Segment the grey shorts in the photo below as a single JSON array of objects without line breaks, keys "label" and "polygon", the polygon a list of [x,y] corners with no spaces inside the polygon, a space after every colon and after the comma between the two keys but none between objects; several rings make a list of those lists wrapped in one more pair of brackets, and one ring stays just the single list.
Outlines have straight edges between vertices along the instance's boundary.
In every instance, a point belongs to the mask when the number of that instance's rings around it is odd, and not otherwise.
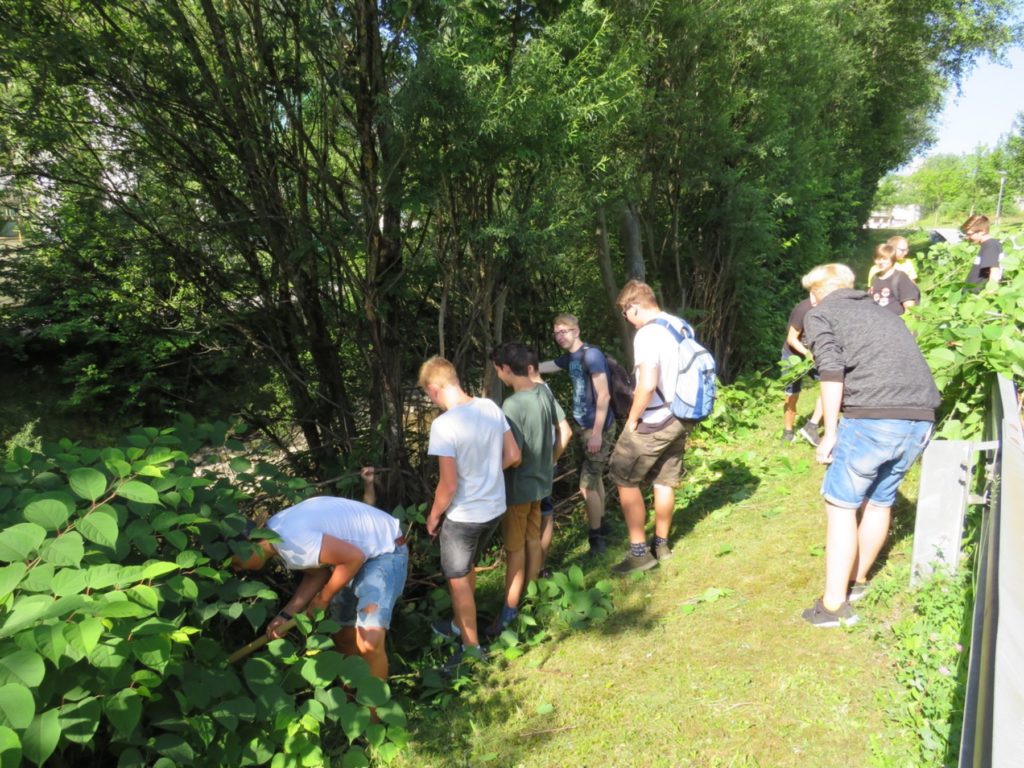
[{"label": "grey shorts", "polygon": [[440,549],[442,573],[447,580],[466,576],[476,564],[502,519],[502,514],[483,523],[466,523],[445,519],[442,524],[440,534]]}]

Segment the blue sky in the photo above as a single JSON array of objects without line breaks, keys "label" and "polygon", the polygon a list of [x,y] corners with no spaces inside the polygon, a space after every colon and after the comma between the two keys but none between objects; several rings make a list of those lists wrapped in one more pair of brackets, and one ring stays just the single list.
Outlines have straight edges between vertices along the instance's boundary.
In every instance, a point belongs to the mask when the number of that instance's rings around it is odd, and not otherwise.
[{"label": "blue sky", "polygon": [[1008,66],[1002,66],[989,61],[980,62],[963,83],[962,93],[958,98],[955,87],[947,93],[945,107],[936,122],[938,142],[924,154],[969,154],[980,144],[993,148],[1000,136],[1009,133],[1016,115],[1024,110],[1024,48],[1015,48],[1008,55]]}]

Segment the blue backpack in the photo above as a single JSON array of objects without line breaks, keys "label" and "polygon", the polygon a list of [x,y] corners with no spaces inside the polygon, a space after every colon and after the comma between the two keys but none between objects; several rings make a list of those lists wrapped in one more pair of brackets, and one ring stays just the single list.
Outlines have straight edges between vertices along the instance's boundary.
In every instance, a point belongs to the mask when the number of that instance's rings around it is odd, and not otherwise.
[{"label": "blue backpack", "polygon": [[679,346],[679,366],[674,393],[671,402],[658,390],[659,396],[668,403],[672,414],[681,419],[699,421],[710,415],[713,409],[716,396],[716,365],[712,354],[696,341],[693,329],[685,320],[681,320],[682,330],[676,328],[663,318],[657,318],[652,321],[663,326],[672,334]]}]

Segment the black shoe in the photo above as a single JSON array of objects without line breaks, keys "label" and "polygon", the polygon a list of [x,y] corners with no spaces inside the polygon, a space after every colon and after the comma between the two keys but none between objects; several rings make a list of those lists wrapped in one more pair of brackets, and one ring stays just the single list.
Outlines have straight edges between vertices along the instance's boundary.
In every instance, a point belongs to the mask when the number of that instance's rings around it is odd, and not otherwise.
[{"label": "black shoe", "polygon": [[440,619],[431,623],[431,628],[434,633],[449,640],[455,640],[459,638],[461,634],[459,628],[455,625],[453,620],[447,619]]},{"label": "black shoe", "polygon": [[819,426],[808,420],[801,428],[797,434],[813,446],[817,447],[820,442],[820,438],[818,434],[818,427]]},{"label": "black shoe", "polygon": [[654,557],[660,562],[668,560],[672,557],[672,551],[667,542],[658,544],[652,543],[650,549]]},{"label": "black shoe", "polygon": [[589,544],[588,556],[596,556],[605,552],[607,548],[606,540],[604,536],[592,530],[589,534],[588,538]]},{"label": "black shoe", "polygon": [[444,663],[440,669],[441,674],[448,678],[454,677],[461,671],[461,667],[475,662],[479,663],[483,663],[489,660],[486,650],[481,646],[466,646],[460,645]]},{"label": "black shoe", "polygon": [[657,566],[659,562],[651,552],[648,550],[641,555],[633,555],[632,552],[627,553],[624,559],[611,568],[612,573],[618,575],[624,575],[635,572],[648,570]]},{"label": "black shoe", "polygon": [[870,587],[870,582],[864,582],[862,583],[853,581],[850,585],[847,601],[851,603],[858,601],[864,597]]},{"label": "black shoe", "polygon": [[830,611],[825,608],[822,600],[818,599],[812,607],[802,612],[802,618],[817,628],[833,628],[843,626],[851,626],[859,621],[859,617],[854,613],[849,602],[844,601],[836,611]]},{"label": "black shoe", "polygon": [[795,434],[793,430],[785,430],[782,434],[781,441],[783,444],[787,444],[795,442]]}]

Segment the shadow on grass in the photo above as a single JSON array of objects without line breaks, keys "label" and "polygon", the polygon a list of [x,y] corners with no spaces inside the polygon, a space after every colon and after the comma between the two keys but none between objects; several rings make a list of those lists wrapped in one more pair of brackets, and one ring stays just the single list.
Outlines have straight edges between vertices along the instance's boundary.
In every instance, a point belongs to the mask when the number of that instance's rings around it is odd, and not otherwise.
[{"label": "shadow on grass", "polygon": [[[762,480],[753,473],[747,464],[733,460],[719,460],[709,465],[709,469],[718,475],[715,479],[692,496],[684,478],[682,482],[681,491],[677,491],[677,509],[673,519],[673,538],[682,538],[692,531],[701,520],[715,511],[730,504],[741,502],[754,494]],[[685,505],[680,511],[678,503],[680,496]]]}]

